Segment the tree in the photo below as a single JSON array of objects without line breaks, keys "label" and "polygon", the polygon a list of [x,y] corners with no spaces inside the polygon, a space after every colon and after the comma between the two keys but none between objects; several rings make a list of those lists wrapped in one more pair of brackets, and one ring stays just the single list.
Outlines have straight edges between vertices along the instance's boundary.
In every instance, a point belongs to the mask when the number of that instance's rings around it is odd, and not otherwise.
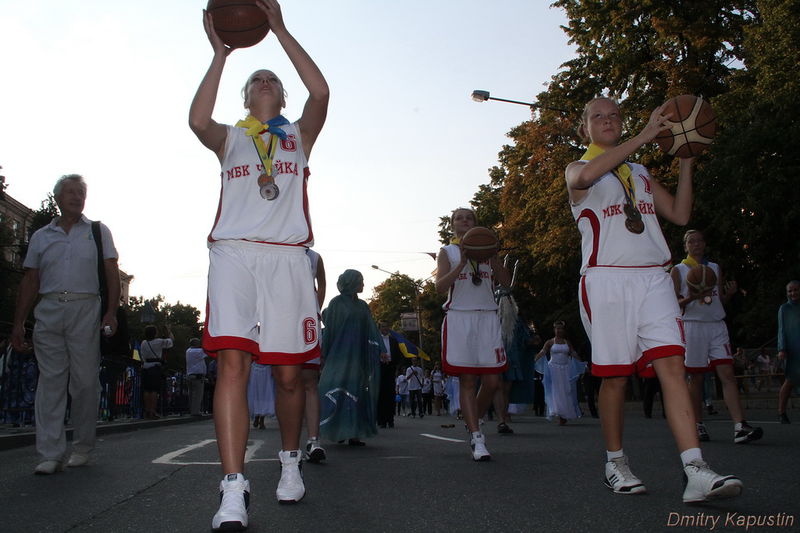
[{"label": "tree", "polygon": [[[419,305],[420,322],[423,350],[433,359],[440,359],[441,343],[439,332],[443,317],[443,312],[441,307],[444,302],[444,298],[436,292],[434,283],[430,281],[424,282],[399,273],[394,273],[386,280],[374,288],[372,297],[368,302],[375,321],[386,321],[393,330],[402,331],[400,318],[402,313],[416,313]],[[418,333],[414,332],[403,332],[412,343],[419,345]]]},{"label": "tree", "polygon": [[52,193],[48,193],[46,199],[41,202],[40,209],[33,212],[31,222],[29,229],[28,242],[35,231],[49,224],[59,213],[58,206]]}]

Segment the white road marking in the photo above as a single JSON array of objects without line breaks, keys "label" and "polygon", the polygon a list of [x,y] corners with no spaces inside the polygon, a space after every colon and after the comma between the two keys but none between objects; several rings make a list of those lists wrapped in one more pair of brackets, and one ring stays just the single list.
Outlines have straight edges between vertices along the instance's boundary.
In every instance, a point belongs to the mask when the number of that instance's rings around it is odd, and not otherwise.
[{"label": "white road marking", "polygon": [[421,436],[433,439],[442,440],[452,442],[456,442],[461,443],[466,442],[466,441],[462,439],[458,439],[443,437],[431,434],[424,433],[419,435],[421,435]]},{"label": "white road marking", "polygon": [[[197,443],[189,445],[180,449],[165,454],[153,460],[152,463],[157,464],[184,465],[220,465],[221,461],[181,461],[176,459],[185,454],[191,451],[217,442],[215,439],[207,439]],[[264,444],[264,440],[251,440],[247,447],[245,455],[245,463],[256,461],[271,460],[269,459],[253,459],[253,455]]]}]

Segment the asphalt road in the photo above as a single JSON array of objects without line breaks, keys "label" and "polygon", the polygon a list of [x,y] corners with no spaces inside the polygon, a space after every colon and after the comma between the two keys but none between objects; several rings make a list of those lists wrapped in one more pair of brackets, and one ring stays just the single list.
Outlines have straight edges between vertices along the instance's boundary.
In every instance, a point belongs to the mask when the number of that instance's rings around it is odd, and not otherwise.
[{"label": "asphalt road", "polygon": [[[486,463],[471,462],[464,426],[450,417],[398,418],[395,429],[382,431],[363,448],[327,443],[328,462],[304,465],[307,496],[297,505],[278,505],[273,494],[279,477],[277,428],[273,420],[266,430],[252,430],[246,475],[251,482],[250,532],[363,532],[594,531],[800,531],[800,424],[776,425],[772,411],[749,412],[751,423],[764,426],[765,437],[757,443],[733,445],[731,421],[719,416],[706,420],[713,440],[703,446],[705,458],[718,473],[736,473],[745,483],[745,493],[738,499],[693,507],[682,504],[682,471],[672,439],[663,418],[645,419],[637,409],[627,412],[625,446],[634,472],[647,484],[649,494],[639,496],[614,495],[602,485],[604,455],[598,419],[585,418],[562,427],[530,415],[517,415],[513,425],[515,435],[497,435],[493,423],[486,424],[487,445],[494,459]],[[217,485],[221,476],[211,420],[102,436],[90,466],[51,476],[32,475],[37,459],[32,445],[0,452],[0,532],[207,532],[218,503]],[[772,526],[747,526],[746,520],[771,520]]]}]

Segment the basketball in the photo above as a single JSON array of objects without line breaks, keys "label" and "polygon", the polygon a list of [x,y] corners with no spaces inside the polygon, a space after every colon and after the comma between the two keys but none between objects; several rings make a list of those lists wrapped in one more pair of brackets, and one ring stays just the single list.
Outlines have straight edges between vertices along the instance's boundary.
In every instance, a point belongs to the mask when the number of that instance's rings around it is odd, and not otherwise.
[{"label": "basketball", "polygon": [[671,126],[669,130],[662,131],[655,139],[661,150],[668,154],[682,158],[695,157],[708,148],[712,141],[716,131],[716,123],[714,114],[710,104],[701,98],[693,95],[680,95],[667,101],[665,105],[664,114],[671,114],[671,118],[666,123]]},{"label": "basketball", "polygon": [[494,232],[488,228],[476,226],[467,231],[461,240],[462,247],[469,259],[480,261],[487,260],[496,255],[499,249],[499,242]]},{"label": "basketball", "polygon": [[715,272],[708,266],[702,264],[691,268],[686,277],[686,281],[690,291],[694,294],[701,294],[711,290],[717,285],[717,278]]},{"label": "basketball", "polygon": [[252,46],[263,40],[269,31],[268,20],[266,14],[257,4],[254,0],[208,0],[207,11],[211,14],[215,31],[225,44],[233,48],[243,48]]}]

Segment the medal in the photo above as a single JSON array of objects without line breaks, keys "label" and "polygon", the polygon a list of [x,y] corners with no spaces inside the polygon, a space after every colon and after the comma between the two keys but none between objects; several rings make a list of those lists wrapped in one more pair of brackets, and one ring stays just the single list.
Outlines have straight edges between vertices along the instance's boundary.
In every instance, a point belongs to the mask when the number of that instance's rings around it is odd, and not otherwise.
[{"label": "medal", "polygon": [[709,295],[707,295],[703,297],[702,303],[709,305],[712,303],[712,297]]},{"label": "medal", "polygon": [[625,225],[626,229],[632,233],[639,234],[643,233],[645,227],[644,223],[641,219],[637,220],[627,218],[625,221]]},{"label": "medal", "polygon": [[259,176],[258,180],[259,190],[261,197],[269,201],[276,199],[280,192],[278,186],[276,185],[272,176],[265,173]]},{"label": "medal", "polygon": [[626,229],[631,232],[637,234],[643,233],[645,226],[640,212],[632,204],[626,204],[623,208],[626,217],[625,224]]}]

